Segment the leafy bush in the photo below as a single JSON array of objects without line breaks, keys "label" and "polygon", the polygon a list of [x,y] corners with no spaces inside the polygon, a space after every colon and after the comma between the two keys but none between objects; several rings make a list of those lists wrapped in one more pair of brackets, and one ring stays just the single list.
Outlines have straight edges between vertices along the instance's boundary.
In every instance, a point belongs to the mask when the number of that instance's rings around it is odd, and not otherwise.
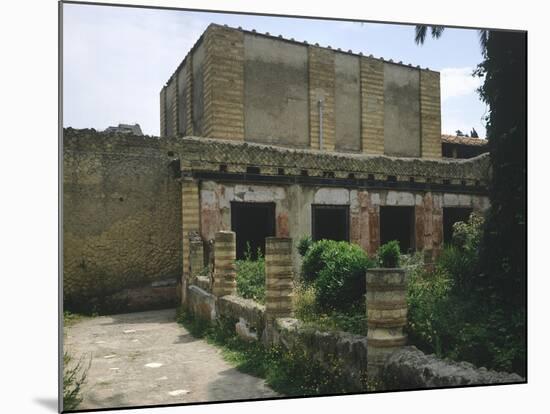
[{"label": "leafy bush", "polygon": [[472,214],[468,222],[454,224],[454,245],[446,247],[436,262],[435,273],[426,273],[421,265],[411,268],[408,291],[408,331],[411,342],[426,352],[435,352],[438,356],[459,360],[466,360],[476,365],[498,370],[513,371],[525,376],[525,338],[517,333],[523,330],[525,314],[521,312],[511,313],[494,304],[490,294],[477,284],[478,270],[478,249],[483,219]]},{"label": "leafy bush", "polygon": [[304,283],[308,284],[314,282],[318,277],[320,270],[326,266],[324,255],[325,251],[334,241],[328,240],[321,240],[313,243],[308,249],[303,259],[301,270],[301,278]]},{"label": "leafy bush", "polygon": [[399,243],[396,239],[388,242],[380,247],[378,253],[379,265],[383,268],[395,268],[399,266],[400,250]]},{"label": "leafy bush", "polygon": [[359,246],[345,242],[332,242],[327,245],[322,256],[325,266],[319,271],[317,280],[315,282],[316,294],[318,306],[323,310],[344,309],[354,302],[363,298],[366,288],[365,272],[368,267],[372,267],[373,263]]},{"label": "leafy bush", "polygon": [[265,260],[259,248],[255,259],[253,258],[250,247],[248,244],[245,253],[245,259],[236,261],[236,272],[237,294],[242,297],[254,300],[260,303],[265,303]]},{"label": "leafy bush", "polygon": [[311,246],[313,243],[312,237],[308,236],[303,236],[299,241],[297,247],[298,253],[299,251],[300,256],[304,257],[307,251]]},{"label": "leafy bush", "polygon": [[302,264],[302,280],[305,285],[313,285],[315,292],[316,304],[321,311],[325,311],[337,309],[344,309],[357,300],[362,298],[365,292],[365,271],[368,267],[372,267],[373,263],[359,246],[344,241],[322,240],[313,243],[307,251]]}]

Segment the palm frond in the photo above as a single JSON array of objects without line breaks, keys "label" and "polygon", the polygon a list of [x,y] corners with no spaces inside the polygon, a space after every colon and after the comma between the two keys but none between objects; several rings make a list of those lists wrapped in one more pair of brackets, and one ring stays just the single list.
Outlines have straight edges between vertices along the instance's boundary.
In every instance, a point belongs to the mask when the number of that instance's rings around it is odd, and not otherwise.
[{"label": "palm frond", "polygon": [[428,26],[424,25],[416,25],[415,28],[415,40],[416,44],[420,44],[420,45],[424,43],[426,37]]}]

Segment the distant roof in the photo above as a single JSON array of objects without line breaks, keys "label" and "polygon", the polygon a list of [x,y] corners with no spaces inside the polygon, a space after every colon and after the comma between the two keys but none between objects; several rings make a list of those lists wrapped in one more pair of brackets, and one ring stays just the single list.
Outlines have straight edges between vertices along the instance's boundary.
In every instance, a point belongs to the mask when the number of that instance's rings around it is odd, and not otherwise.
[{"label": "distant roof", "polygon": [[139,124],[135,123],[137,124],[132,125],[128,124],[120,124],[116,127],[111,126],[106,129],[105,132],[110,133],[130,133],[136,135],[143,135],[142,131]]},{"label": "distant roof", "polygon": [[456,144],[462,145],[477,146],[483,146],[487,144],[487,140],[483,138],[476,138],[459,136],[447,135],[442,135],[441,139],[443,143]]}]

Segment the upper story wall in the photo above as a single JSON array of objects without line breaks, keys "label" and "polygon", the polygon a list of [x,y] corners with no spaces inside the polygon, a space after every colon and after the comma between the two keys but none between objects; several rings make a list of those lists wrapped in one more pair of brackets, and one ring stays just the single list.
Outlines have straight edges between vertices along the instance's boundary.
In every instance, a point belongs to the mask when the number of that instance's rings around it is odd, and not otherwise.
[{"label": "upper story wall", "polygon": [[409,66],[307,44],[263,34],[214,25],[210,25],[161,91],[161,136],[182,136],[191,135],[263,143],[298,148],[324,149],[328,151],[349,152],[407,157],[441,158],[441,130],[439,73]]}]

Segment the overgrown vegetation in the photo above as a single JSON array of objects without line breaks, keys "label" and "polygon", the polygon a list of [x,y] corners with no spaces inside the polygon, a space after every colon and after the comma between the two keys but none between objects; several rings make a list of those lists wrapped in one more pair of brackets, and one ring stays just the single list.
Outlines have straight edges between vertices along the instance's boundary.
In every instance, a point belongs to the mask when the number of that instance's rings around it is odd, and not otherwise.
[{"label": "overgrown vegetation", "polygon": [[322,330],[340,330],[358,334],[366,335],[365,288],[365,273],[366,269],[375,265],[374,260],[370,259],[359,246],[344,241],[321,240],[310,244],[308,248],[303,250],[304,254],[301,275],[301,282],[296,285],[294,292],[294,309],[296,317],[307,324]]},{"label": "overgrown vegetation", "polygon": [[91,365],[91,356],[87,365],[85,356],[83,356],[75,363],[72,356],[68,352],[64,352],[63,361],[63,410],[75,410],[82,401],[82,394],[81,396],[82,387],[86,381],[88,371]]},{"label": "overgrown vegetation", "polygon": [[383,245],[379,247],[378,255],[379,265],[383,268],[396,268],[399,266],[400,252],[400,248],[398,240],[392,240]]},{"label": "overgrown vegetation", "polygon": [[332,361],[329,368],[323,367],[304,350],[298,350],[288,351],[281,347],[264,348],[259,342],[244,342],[235,335],[234,321],[226,320],[218,321],[217,325],[211,325],[206,322],[193,318],[180,308],[177,315],[178,322],[185,326],[193,336],[206,339],[210,343],[221,348],[224,359],[233,364],[242,372],[266,379],[267,384],[276,392],[289,396],[301,396],[345,393],[353,391],[344,385],[343,373],[337,360]]},{"label": "overgrown vegetation", "polygon": [[477,286],[477,272],[479,268],[478,252],[483,226],[483,219],[473,214],[467,223],[458,223],[454,224],[453,246],[447,246],[437,261],[434,272],[426,272],[421,263],[412,264],[408,292],[408,331],[410,341],[424,351],[457,360],[465,360],[492,369],[516,372],[525,376],[525,351],[522,335],[516,335],[519,326],[523,321],[524,315],[520,313],[509,314],[493,306],[491,298],[483,296],[485,291]]},{"label": "overgrown vegetation", "polygon": [[242,297],[255,300],[256,302],[265,303],[265,260],[260,250],[257,251],[256,257],[253,257],[249,243],[246,248],[244,260],[236,260],[236,272],[237,294]]},{"label": "overgrown vegetation", "polygon": [[[527,77],[526,66],[527,40],[526,33],[494,30],[479,30],[483,60],[473,74],[484,79],[482,86],[478,90],[481,98],[489,107],[486,125],[491,171],[489,187],[490,207],[486,214],[477,259],[468,276],[468,281],[472,289],[468,303],[472,304],[468,310],[474,321],[485,317],[485,323],[468,326],[464,335],[479,339],[486,337],[488,341],[485,347],[492,350],[496,366],[511,366],[517,373],[524,374],[526,353],[526,176],[526,136]],[[416,26],[416,43],[423,43],[428,30],[428,26]],[[443,27],[432,27],[432,36],[436,38],[442,35]],[[453,293],[461,290],[457,285]]]},{"label": "overgrown vegetation", "polygon": [[305,256],[306,253],[313,243],[312,237],[308,236],[303,236],[299,241],[297,247],[297,249],[299,253],[302,257]]}]

